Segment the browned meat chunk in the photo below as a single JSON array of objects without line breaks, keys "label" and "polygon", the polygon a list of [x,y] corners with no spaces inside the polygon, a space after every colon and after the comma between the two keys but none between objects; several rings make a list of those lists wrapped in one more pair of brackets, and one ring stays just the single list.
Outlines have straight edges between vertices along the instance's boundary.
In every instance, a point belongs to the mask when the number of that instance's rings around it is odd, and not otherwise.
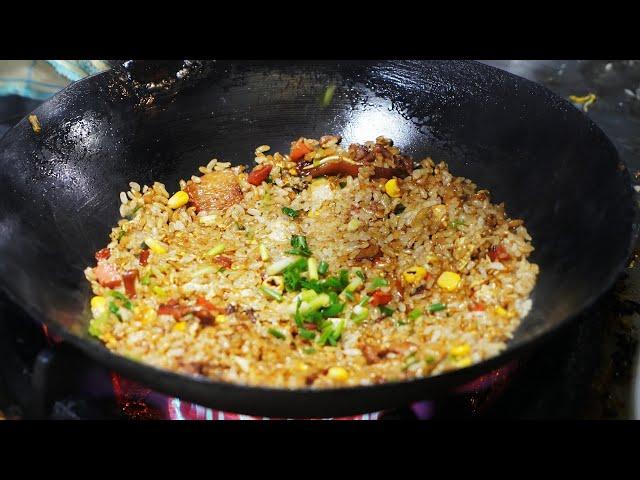
[{"label": "browned meat chunk", "polygon": [[240,202],[243,198],[243,194],[236,176],[233,172],[227,171],[221,171],[219,172],[213,172],[203,175],[199,183],[189,182],[185,190],[189,196],[190,202],[196,209],[197,212],[204,211],[226,210],[227,208]]}]

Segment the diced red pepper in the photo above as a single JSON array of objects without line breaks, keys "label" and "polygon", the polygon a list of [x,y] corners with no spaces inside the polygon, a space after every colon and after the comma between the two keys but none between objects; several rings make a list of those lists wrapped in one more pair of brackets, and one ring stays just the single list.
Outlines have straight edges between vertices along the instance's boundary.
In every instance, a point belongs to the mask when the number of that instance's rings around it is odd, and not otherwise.
[{"label": "diced red pepper", "polygon": [[143,249],[139,256],[139,264],[143,266],[146,266],[148,262],[148,259],[150,254],[150,250],[148,249]]},{"label": "diced red pepper", "polygon": [[485,311],[485,307],[484,303],[480,302],[473,302],[470,306],[470,310],[473,311]]},{"label": "diced red pepper", "polygon": [[233,262],[234,261],[230,258],[222,255],[218,255],[213,258],[214,262],[225,268],[230,268]]},{"label": "diced red pepper", "polygon": [[138,270],[132,269],[133,270],[128,270],[123,274],[123,278],[126,295],[130,298],[135,298],[136,294],[136,290],[135,283],[138,276]]},{"label": "diced red pepper", "polygon": [[269,164],[257,165],[249,174],[248,177],[248,182],[253,185],[257,186],[264,182],[269,176],[273,166]]},{"label": "diced red pepper", "polygon": [[111,252],[109,248],[103,248],[95,253],[95,257],[97,261],[109,259]]},{"label": "diced red pepper", "polygon": [[198,305],[205,308],[209,310],[218,310],[220,309],[200,295],[198,296],[196,300],[197,305]]},{"label": "diced red pepper", "polygon": [[122,277],[118,272],[115,266],[105,261],[99,261],[97,266],[94,269],[94,273],[96,276],[98,282],[103,286],[109,288],[114,288],[120,285],[122,281]]},{"label": "diced red pepper", "polygon": [[166,303],[159,306],[157,313],[160,315],[169,315],[173,316],[176,320],[186,313],[185,311],[185,307],[179,305],[178,300],[172,299]]},{"label": "diced red pepper", "polygon": [[511,259],[511,257],[503,245],[494,245],[489,248],[488,255],[492,262],[499,261],[507,261]]},{"label": "diced red pepper", "polygon": [[313,150],[307,146],[302,139],[299,139],[294,145],[291,150],[290,155],[291,160],[296,161],[301,159],[308,153]]},{"label": "diced red pepper", "polygon": [[372,293],[372,298],[369,304],[374,307],[376,306],[389,304],[393,297],[391,293],[386,293],[379,290],[377,290]]}]

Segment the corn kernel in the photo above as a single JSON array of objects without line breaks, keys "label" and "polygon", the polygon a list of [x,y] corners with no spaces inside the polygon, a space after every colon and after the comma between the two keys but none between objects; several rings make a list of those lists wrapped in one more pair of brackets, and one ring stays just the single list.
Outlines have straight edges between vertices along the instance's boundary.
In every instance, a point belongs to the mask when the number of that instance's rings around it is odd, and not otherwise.
[{"label": "corn kernel", "polygon": [[309,370],[309,366],[306,363],[298,361],[296,364],[296,369],[301,372],[305,372]]},{"label": "corn kernel", "polygon": [[426,269],[420,266],[415,266],[410,268],[403,273],[403,277],[406,283],[411,283],[416,284],[421,282],[426,276]]},{"label": "corn kernel", "polygon": [[439,286],[443,289],[448,291],[452,291],[456,290],[459,286],[461,279],[460,275],[454,272],[448,271],[444,271],[439,277],[437,281],[438,286]]},{"label": "corn kernel", "polygon": [[152,289],[153,293],[159,296],[159,297],[163,297],[163,298],[167,296],[166,292],[162,287],[155,285],[157,286],[153,286]]},{"label": "corn kernel", "polygon": [[297,168],[293,168],[289,169],[289,171],[290,175],[295,176],[299,175],[298,174],[297,170],[295,169]]},{"label": "corn kernel", "polygon": [[345,381],[349,378],[349,374],[347,370],[341,367],[331,367],[328,371],[328,377],[333,380],[338,381]]},{"label": "corn kernel", "polygon": [[463,368],[467,367],[471,365],[472,361],[470,356],[467,356],[453,361],[453,365],[457,368]]},{"label": "corn kernel", "polygon": [[385,184],[385,190],[387,194],[391,197],[395,198],[401,196],[401,191],[399,187],[397,179],[393,178],[394,179],[388,180]]},{"label": "corn kernel", "polygon": [[146,308],[142,316],[142,319],[145,324],[153,323],[156,319],[157,317],[157,313],[154,309],[150,308]]},{"label": "corn kernel", "polygon": [[494,309],[495,314],[505,318],[510,316],[509,312],[507,310],[500,306],[496,306]]},{"label": "corn kernel", "polygon": [[181,322],[177,322],[173,327],[173,331],[180,332],[184,332],[186,329],[186,322],[182,321]]},{"label": "corn kernel", "polygon": [[181,207],[188,203],[189,197],[187,193],[183,191],[180,191],[175,193],[172,197],[170,197],[167,203],[168,206],[173,209],[176,209]]},{"label": "corn kernel", "polygon": [[100,296],[94,296],[91,300],[90,305],[91,303],[91,308],[92,314],[94,318],[100,317],[107,309],[107,301],[104,297]]},{"label": "corn kernel", "polygon": [[219,325],[219,324],[223,324],[227,322],[227,316],[223,314],[221,314],[215,316],[215,323]]},{"label": "corn kernel", "polygon": [[144,242],[149,248],[153,253],[160,254],[164,254],[168,252],[167,246],[163,243],[150,237],[149,237],[144,240]]},{"label": "corn kernel", "polygon": [[212,248],[206,252],[207,257],[208,256],[215,256],[220,254],[223,253],[226,247],[223,243],[218,243],[220,244],[217,244]]},{"label": "corn kernel", "polygon": [[450,352],[452,356],[461,357],[466,356],[470,354],[471,349],[469,344],[463,344],[456,347],[452,348]]}]

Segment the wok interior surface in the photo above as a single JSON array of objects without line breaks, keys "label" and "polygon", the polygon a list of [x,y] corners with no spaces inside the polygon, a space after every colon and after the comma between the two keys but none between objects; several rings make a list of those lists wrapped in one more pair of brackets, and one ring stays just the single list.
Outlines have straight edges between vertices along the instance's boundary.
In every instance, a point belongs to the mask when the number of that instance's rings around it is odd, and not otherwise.
[{"label": "wok interior surface", "polygon": [[[462,61],[386,61],[356,62],[219,62],[213,75],[169,103],[136,109],[132,99],[120,95],[109,72],[73,84],[36,110],[43,132],[36,136],[25,118],[0,141],[0,177],[6,190],[0,206],[0,281],[3,288],[31,315],[46,322],[64,338],[107,365],[154,388],[212,407],[243,413],[276,416],[331,416],[371,411],[427,397],[490,368],[570,319],[612,284],[631,250],[635,209],[628,172],[621,165],[614,147],[598,127],[570,104],[536,84],[478,63]],[[468,369],[416,381],[334,391],[295,391],[244,387],[170,373],[114,355],[87,334],[89,288],[82,269],[95,263],[93,254],[106,244],[111,227],[118,221],[119,192],[127,190],[129,180],[148,185],[157,179],[175,192],[179,178],[188,178],[212,158],[251,165],[255,146],[268,143],[274,151],[287,152],[290,141],[301,136],[316,138],[328,133],[342,134],[345,144],[375,139],[379,134],[392,138],[400,149],[419,160],[427,156],[448,162],[452,173],[491,191],[493,202],[505,202],[508,215],[523,219],[536,247],[530,259],[541,267],[532,308],[503,355]],[[324,93],[331,84],[337,88],[328,106],[321,103]]]}]

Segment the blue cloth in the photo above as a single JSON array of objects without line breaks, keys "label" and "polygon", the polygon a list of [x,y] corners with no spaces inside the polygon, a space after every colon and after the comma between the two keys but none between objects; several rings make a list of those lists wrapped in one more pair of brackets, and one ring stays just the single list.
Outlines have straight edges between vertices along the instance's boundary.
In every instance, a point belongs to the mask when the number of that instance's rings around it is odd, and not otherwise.
[{"label": "blue cloth", "polygon": [[99,73],[109,69],[109,65],[101,60],[5,60],[0,62],[0,96],[13,94],[38,100],[45,100],[72,82],[93,74]]}]

